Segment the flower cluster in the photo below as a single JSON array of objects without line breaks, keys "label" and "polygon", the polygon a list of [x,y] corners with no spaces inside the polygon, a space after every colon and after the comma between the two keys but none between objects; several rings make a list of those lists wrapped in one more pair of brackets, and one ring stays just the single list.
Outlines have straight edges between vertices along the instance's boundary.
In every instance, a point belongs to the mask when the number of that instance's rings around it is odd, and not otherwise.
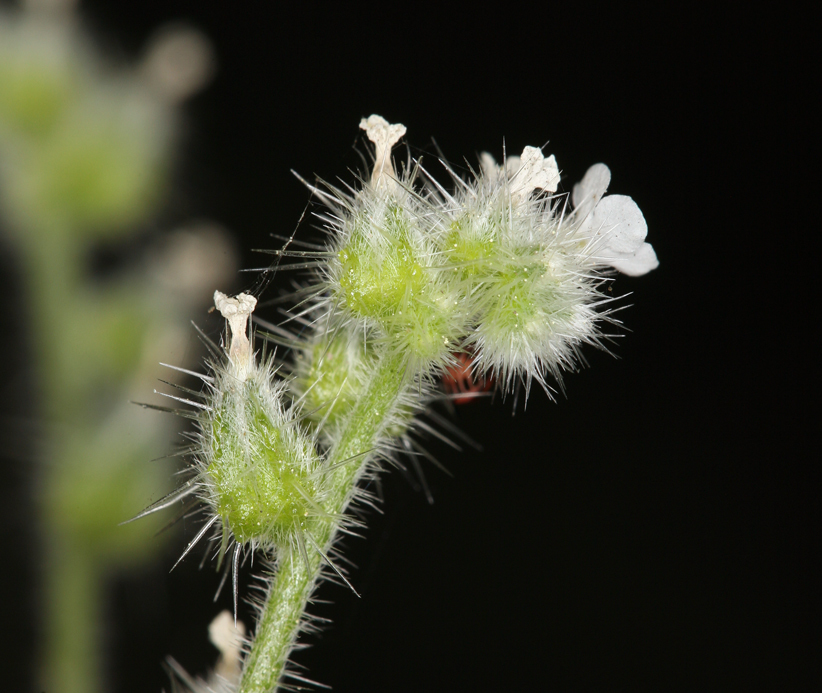
[{"label": "flower cluster", "polygon": [[299,631],[306,630],[305,608],[325,564],[347,581],[330,559],[339,530],[348,530],[354,521],[348,513],[352,500],[371,501],[361,485],[400,449],[415,449],[411,431],[427,426],[418,417],[442,372],[467,363],[508,391],[518,383],[538,383],[549,392],[549,376],[558,379],[562,370],[575,367],[581,344],[600,345],[600,323],[610,320],[608,296],[599,291],[614,270],[640,276],[658,265],[641,211],[629,197],[606,194],[611,172],[602,164],[592,166],[569,198],[557,193],[560,177],[556,161],[532,146],[500,165],[484,153],[476,180],[464,181],[450,169],[455,191],[449,192],[418,164],[397,174],[390,156],[406,129],[373,115],[360,124],[376,147],[372,176],[356,192],[310,186],[330,210],[322,215],[329,236],[326,246],[271,251],[280,258],[300,258],[291,268],[315,268],[312,282],[300,289],[300,308],[289,319],[300,331],[271,324],[266,338],[289,348],[296,356],[281,378],[269,359],[258,365],[247,335],[247,321],[257,301],[246,293],[230,299],[217,291],[214,302],[232,330],[226,358],[206,377],[202,403],[184,400],[198,407],[194,479],[146,513],[197,492],[212,514],[189,548],[213,526],[221,529],[222,555],[233,549],[236,599],[236,568],[242,546],[258,547],[279,561],[260,611],[260,623],[239,684],[239,691],[272,691],[285,676],[303,680],[286,666]]},{"label": "flower cluster", "polygon": [[[474,355],[474,368],[510,389],[520,379],[528,385],[534,380],[548,389],[547,374],[558,380],[562,370],[574,368],[582,344],[600,345],[600,322],[610,320],[606,304],[612,300],[599,291],[612,269],[638,276],[658,266],[653,248],[644,240],[648,230],[641,212],[631,198],[619,195],[605,196],[611,174],[605,165],[596,163],[573,189],[571,209],[566,195],[557,195],[560,174],[554,156],[546,157],[536,147],[526,147],[520,157],[509,157],[502,167],[484,153],[478,178],[466,183],[448,168],[455,182],[455,192],[447,192],[420,166],[396,175],[388,152],[405,130],[374,115],[360,124],[377,147],[372,179],[354,194],[314,188],[333,212],[326,219],[330,240],[316,289],[318,307],[333,325],[356,325],[373,339],[410,356],[417,370],[431,372],[453,365],[455,352],[468,351]],[[425,180],[421,189],[414,184],[420,176]]]}]

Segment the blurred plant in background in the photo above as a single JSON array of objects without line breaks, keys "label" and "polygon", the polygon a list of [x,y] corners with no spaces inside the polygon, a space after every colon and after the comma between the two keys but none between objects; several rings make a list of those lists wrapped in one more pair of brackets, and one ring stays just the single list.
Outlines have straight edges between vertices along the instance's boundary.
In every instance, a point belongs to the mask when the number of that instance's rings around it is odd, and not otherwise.
[{"label": "blurred plant in background", "polygon": [[179,354],[176,363],[191,363],[200,355],[189,349],[188,321],[207,306],[213,286],[230,283],[237,261],[224,233],[211,224],[195,224],[140,246],[117,271],[95,272],[93,258],[98,249],[123,247],[156,212],[169,186],[182,102],[208,83],[213,66],[210,44],[199,32],[181,26],[158,31],[137,66],[114,66],[97,52],[68,0],[29,0],[20,8],[0,8],[0,223],[22,272],[39,407],[37,496],[43,561],[42,631],[44,638],[40,685],[51,693],[92,693],[101,689],[101,587],[110,574],[151,560],[163,547],[154,537],[160,525],[151,522],[117,525],[148,497],[159,497],[171,487],[174,465],[147,462],[174,439],[178,430],[174,417],[148,420],[129,400],[145,398],[159,376],[158,362]]}]

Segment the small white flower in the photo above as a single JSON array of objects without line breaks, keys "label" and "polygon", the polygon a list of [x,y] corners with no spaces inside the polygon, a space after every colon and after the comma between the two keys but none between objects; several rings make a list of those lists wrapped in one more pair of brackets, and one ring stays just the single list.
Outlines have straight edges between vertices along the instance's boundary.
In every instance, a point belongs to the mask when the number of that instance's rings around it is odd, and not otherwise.
[{"label": "small white flower", "polygon": [[630,197],[619,195],[605,196],[610,180],[610,172],[607,166],[600,163],[589,168],[581,182],[573,186],[572,201],[575,208],[575,215],[581,222],[578,232],[582,238],[591,239],[594,259],[629,276],[640,276],[658,267],[659,263],[653,247],[645,241],[647,234],[647,225],[640,209]]},{"label": "small white flower", "polygon": [[540,149],[532,146],[525,146],[521,156],[512,156],[506,158],[504,169],[498,165],[489,153],[483,152],[480,157],[481,167],[484,177],[493,181],[498,179],[504,175],[508,180],[512,204],[516,207],[526,201],[534,190],[543,190],[550,193],[556,192],[560,177],[558,167],[554,156],[544,157]]},{"label": "small white flower", "polygon": [[211,681],[212,686],[221,683],[216,677],[222,678],[225,682],[236,685],[240,677],[246,630],[242,621],[236,621],[230,610],[224,610],[211,622],[208,628],[210,642],[220,651],[220,656]]},{"label": "small white flower", "polygon": [[214,296],[215,307],[229,323],[231,334],[229,353],[229,358],[235,370],[234,374],[241,380],[245,380],[249,372],[251,361],[251,345],[247,335],[247,322],[257,303],[256,298],[244,292],[232,299],[219,291],[215,291]]},{"label": "small white flower", "polygon": [[526,146],[520,158],[520,166],[513,174],[509,173],[515,162],[505,162],[511,182],[510,190],[513,203],[518,204],[525,200],[535,190],[543,190],[550,193],[556,192],[560,177],[558,167],[554,156],[544,157],[540,149],[532,146]]},{"label": "small white flower", "polygon": [[367,119],[361,119],[360,128],[365,131],[369,140],[375,144],[375,162],[371,180],[372,185],[375,189],[384,188],[392,191],[396,187],[395,176],[390,154],[393,147],[406,133],[406,127],[401,124],[390,124],[382,117],[378,115],[372,115]]}]

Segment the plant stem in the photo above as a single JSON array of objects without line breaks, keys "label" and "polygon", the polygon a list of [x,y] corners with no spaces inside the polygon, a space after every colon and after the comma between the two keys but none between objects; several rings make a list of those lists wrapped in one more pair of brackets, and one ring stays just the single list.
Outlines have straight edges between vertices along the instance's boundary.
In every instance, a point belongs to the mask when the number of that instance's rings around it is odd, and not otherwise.
[{"label": "plant stem", "polygon": [[[238,693],[269,693],[276,690],[299,631],[300,623],[322,567],[322,553],[309,541],[305,541],[307,561],[295,550],[281,560],[263,609],[252,648],[247,658]],[[351,413],[339,442],[330,450],[326,464],[330,474],[330,489],[325,510],[336,518],[344,513],[355,492],[357,483],[366,469],[386,425],[407,380],[407,358],[404,354],[384,353],[380,359],[370,382]],[[333,545],[338,528],[338,522],[318,519],[310,528],[313,541],[326,556]]]},{"label": "plant stem", "polygon": [[[101,666],[98,643],[101,611],[99,566],[92,556],[69,541],[60,541],[50,554],[50,570],[46,573],[47,587],[47,610],[45,655],[41,675],[43,691],[60,691],[64,693],[94,693],[101,688],[100,678]],[[52,543],[57,543],[56,536],[51,536]]]}]

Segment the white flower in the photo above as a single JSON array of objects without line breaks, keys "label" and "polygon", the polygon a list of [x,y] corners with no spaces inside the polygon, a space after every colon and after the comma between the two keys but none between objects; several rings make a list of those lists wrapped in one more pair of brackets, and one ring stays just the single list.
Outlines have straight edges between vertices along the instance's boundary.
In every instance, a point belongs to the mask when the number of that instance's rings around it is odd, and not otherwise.
[{"label": "white flower", "polygon": [[[511,196],[515,204],[524,200],[535,190],[543,190],[550,193],[556,192],[560,177],[558,167],[554,156],[544,157],[540,149],[530,146],[525,146],[519,162],[520,166],[509,177],[511,181]],[[507,162],[506,168],[510,171],[516,162]]]},{"label": "white flower", "polygon": [[210,642],[219,650],[220,656],[210,683],[214,686],[221,685],[220,678],[227,683],[236,685],[240,678],[243,652],[246,641],[246,630],[242,621],[237,621],[229,610],[223,610],[209,625],[208,629]]},{"label": "white flower", "polygon": [[360,128],[365,131],[369,140],[375,144],[375,162],[371,180],[372,186],[376,189],[382,187],[391,191],[396,187],[395,174],[390,156],[393,146],[406,134],[406,127],[401,124],[389,124],[385,119],[378,115],[372,115],[367,119],[361,119]]},{"label": "white flower", "polygon": [[540,149],[532,146],[526,146],[521,156],[512,156],[506,158],[504,170],[498,165],[490,154],[486,152],[481,153],[481,166],[484,176],[492,181],[504,176],[508,179],[512,204],[516,206],[525,201],[534,190],[543,190],[550,193],[556,192],[560,177],[558,167],[554,156],[544,157]]},{"label": "white flower", "polygon": [[254,311],[257,301],[252,295],[242,293],[233,298],[227,296],[219,291],[215,291],[214,300],[216,308],[228,322],[231,334],[229,353],[229,359],[234,368],[235,374],[243,382],[249,374],[251,361],[251,345],[247,335],[247,324],[250,314]]},{"label": "white flower", "polygon": [[647,233],[647,225],[640,209],[630,197],[619,195],[604,196],[610,182],[610,172],[607,166],[600,163],[589,168],[581,182],[573,186],[572,201],[575,208],[574,214],[581,223],[578,232],[582,237],[591,240],[593,253],[592,258],[625,274],[632,276],[640,276],[658,267],[659,263],[653,247],[645,241]]}]

